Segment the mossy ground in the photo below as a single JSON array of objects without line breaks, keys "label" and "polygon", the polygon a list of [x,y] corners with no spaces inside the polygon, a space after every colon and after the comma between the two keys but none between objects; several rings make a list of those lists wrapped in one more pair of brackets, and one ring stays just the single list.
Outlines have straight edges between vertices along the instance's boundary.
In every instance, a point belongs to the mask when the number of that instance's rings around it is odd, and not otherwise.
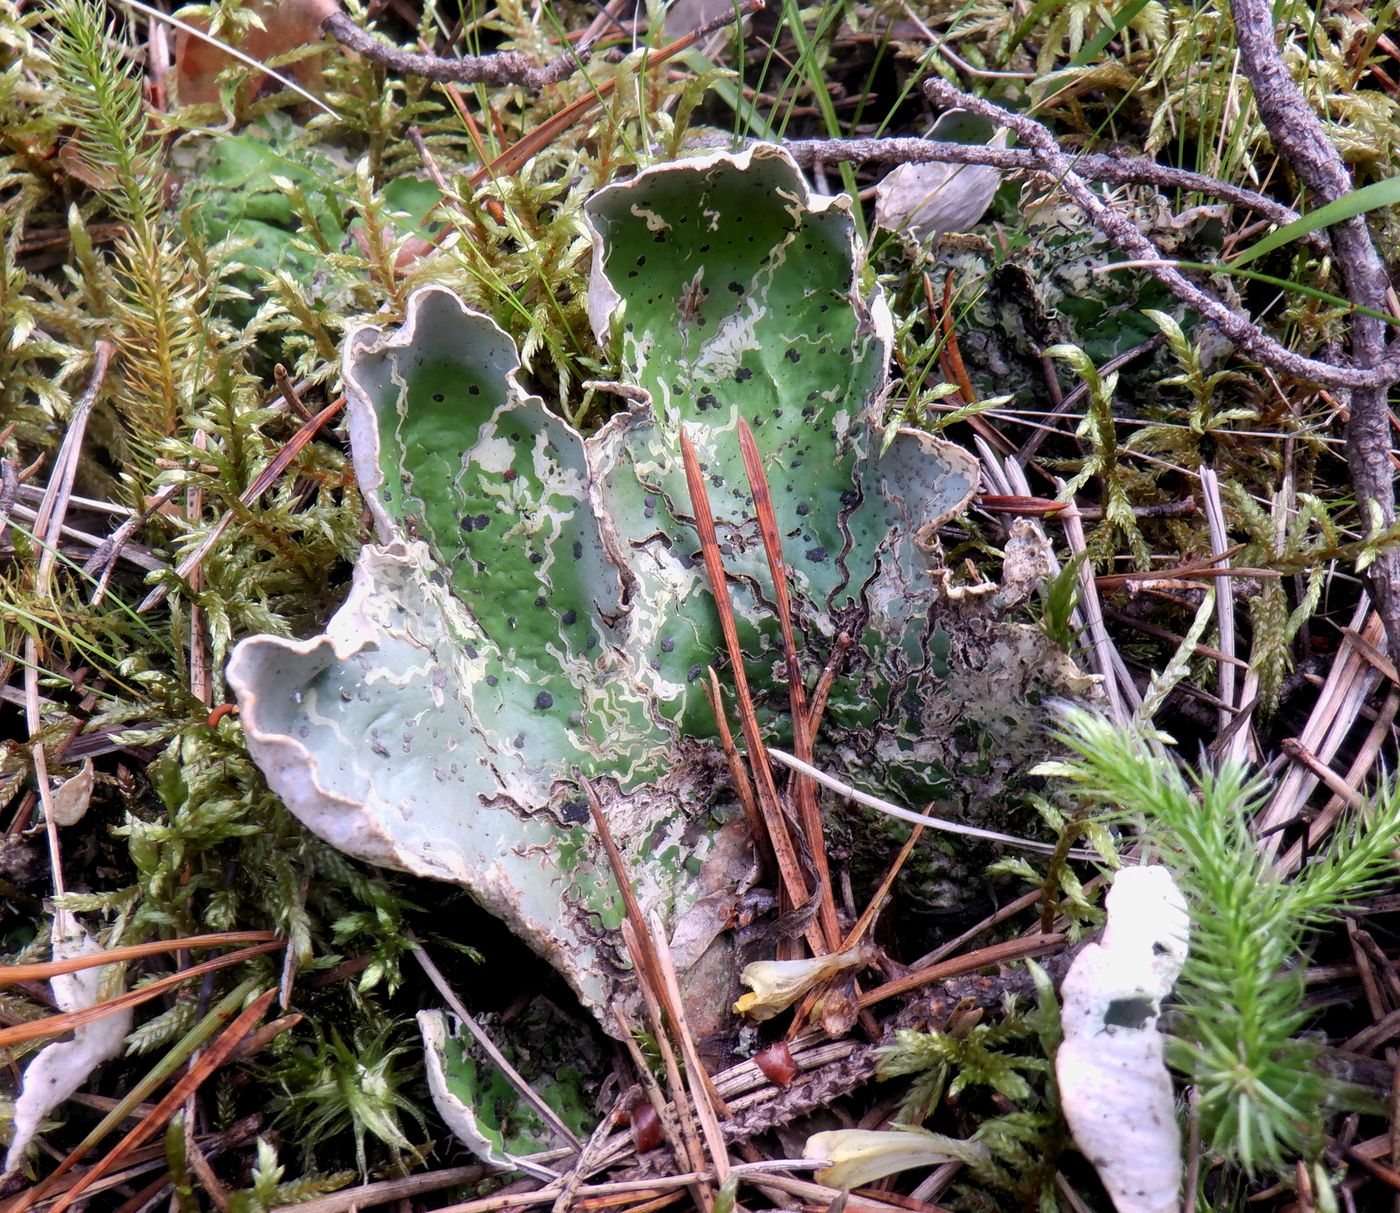
[{"label": "mossy ground", "polygon": [[[113,944],[264,928],[284,934],[294,959],[261,955],[144,1006],[127,1056],[100,1071],[92,1092],[120,1096],[240,981],[271,989],[293,969],[295,1022],[200,1090],[200,1134],[251,1126],[212,1165],[242,1208],[270,1207],[324,1187],[466,1161],[430,1107],[411,1014],[437,997],[407,952],[410,933],[423,941],[473,1007],[508,1019],[540,988],[567,1004],[564,986],[461,894],[349,862],[306,833],[267,790],[224,703],[223,666],[233,642],[255,632],[314,635],[341,599],[367,526],[342,434],[331,421],[256,495],[247,491],[303,426],[273,377],[280,363],[310,412],[337,399],[341,337],[366,317],[398,319],[414,286],[442,282],[496,321],[521,347],[528,387],[586,430],[610,414],[618,351],[597,347],[584,310],[589,252],[579,213],[589,195],[698,139],[926,133],[918,80],[934,70],[1040,117],[1073,149],[1135,151],[1298,200],[1234,71],[1229,13],[1213,0],[1108,7],[1087,0],[776,4],[746,26],[655,70],[623,36],[576,77],[538,93],[400,79],[329,44],[312,81],[331,114],[231,71],[218,105],[181,108],[150,25],[120,7],[65,10],[0,3],[0,516],[0,818],[7,832],[0,862],[6,951],[15,961],[45,958],[52,871],[35,794],[33,744],[59,777],[93,757],[97,781],[87,816],[60,836],[65,899]],[[1082,509],[1091,567],[1102,576],[1195,566],[1213,553],[1197,469],[1216,469],[1232,564],[1258,571],[1235,581],[1233,658],[1258,680],[1250,727],[1263,763],[1304,728],[1362,596],[1353,565],[1362,548],[1340,440],[1343,401],[1240,361],[1141,273],[1101,273],[1113,251],[1074,212],[1009,178],[976,231],[927,256],[873,232],[869,273],[891,300],[897,335],[891,414],[933,428],[964,401],[948,398],[943,288],[973,397],[1011,399],[943,431],[970,445],[975,424],[1015,450],[1035,441],[1032,492],[1051,499],[1061,477]],[[1330,15],[1286,4],[1287,56],[1363,183],[1395,176],[1400,158],[1400,69],[1379,0]],[[460,11],[402,5],[377,16],[385,35],[488,50],[505,38],[542,61],[597,15],[591,6],[503,3]],[[1203,584],[1183,576],[1102,584],[1113,643],[1139,682],[1168,663],[1198,614]],[[1120,186],[1113,194],[1173,256],[1208,261],[1250,242],[1237,212],[1194,209],[1213,200]],[[102,341],[116,350],[81,440],[58,566],[42,580],[34,514]],[[1323,351],[1341,333],[1343,311],[1315,294],[1237,278],[1238,301],[1301,353]],[[1217,736],[1222,640],[1211,621],[1155,721],[1190,744]],[[974,509],[942,535],[954,583],[999,582],[1007,534],[1002,514]],[[472,174],[572,102],[596,94],[599,104],[522,165],[474,184]],[[1337,295],[1332,267],[1289,245],[1256,268]],[[1115,388],[1073,395],[1084,366],[1043,356],[1054,345],[1074,345],[1093,366],[1130,352]],[[7,1024],[46,1014],[44,987],[0,992]],[[75,1104],[47,1140],[63,1154],[90,1129],[95,1114]],[[906,962],[931,942],[901,935],[898,901],[879,941]],[[1032,819],[1037,802],[1021,788],[1004,806],[987,797],[979,816]],[[1371,215],[1385,256],[1400,246],[1400,208]],[[879,172],[819,170],[818,186],[864,190]],[[248,16],[233,1],[200,10],[231,37]],[[179,1183],[183,1146],[169,1141],[178,1208],[208,1207]],[[949,1112],[965,1131],[997,1106],[989,1098]],[[1017,616],[1057,633],[1059,609],[1050,600]],[[1248,1186],[1227,1170],[1212,1178],[1220,1208]],[[1030,889],[1018,868],[969,900]],[[1365,1024],[1334,1010],[1324,1028],[1339,1043]],[[911,919],[927,927],[927,890],[908,888]],[[1344,771],[1370,724],[1363,720],[1334,761]],[[145,977],[174,971],[174,953],[140,963]],[[103,541],[135,517],[113,562]],[[984,1207],[1012,1207],[1018,1197],[987,1189]]]}]

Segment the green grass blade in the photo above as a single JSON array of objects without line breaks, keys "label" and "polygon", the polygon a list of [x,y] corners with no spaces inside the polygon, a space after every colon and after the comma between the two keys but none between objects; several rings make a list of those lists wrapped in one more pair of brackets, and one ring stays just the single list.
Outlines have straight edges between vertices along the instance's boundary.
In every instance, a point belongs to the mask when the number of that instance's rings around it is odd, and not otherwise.
[{"label": "green grass blade", "polygon": [[[1241,269],[1234,263],[1209,263],[1172,260],[1159,264],[1167,264],[1176,268],[1214,274],[1230,274],[1265,283],[1284,290],[1296,291],[1310,297],[1353,312],[1381,320],[1392,326],[1400,327],[1400,318],[1379,311],[1355,304],[1346,299],[1292,280],[1282,279],[1256,271]],[[1123,268],[1138,268],[1141,263],[1130,263],[1124,266],[1105,266],[1107,271]]]},{"label": "green grass blade", "polygon": [[1377,208],[1400,204],[1400,175],[1356,189],[1329,203],[1270,233],[1236,256],[1230,264],[1234,267],[1242,266],[1291,241]]},{"label": "green grass blade", "polygon": [[1131,0],[1114,15],[1112,21],[1084,46],[1072,60],[1069,67],[1077,67],[1084,66],[1090,63],[1102,52],[1109,42],[1131,23],[1146,6],[1149,0]]}]

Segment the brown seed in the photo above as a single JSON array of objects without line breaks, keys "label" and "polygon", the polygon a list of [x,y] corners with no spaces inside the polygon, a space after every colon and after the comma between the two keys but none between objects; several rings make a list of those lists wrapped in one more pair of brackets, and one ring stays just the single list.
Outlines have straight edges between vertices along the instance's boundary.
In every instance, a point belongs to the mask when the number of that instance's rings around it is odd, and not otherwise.
[{"label": "brown seed", "polygon": [[781,1040],[755,1055],[754,1060],[760,1069],[771,1082],[780,1087],[786,1087],[791,1083],[797,1072],[797,1068],[786,1042]]}]

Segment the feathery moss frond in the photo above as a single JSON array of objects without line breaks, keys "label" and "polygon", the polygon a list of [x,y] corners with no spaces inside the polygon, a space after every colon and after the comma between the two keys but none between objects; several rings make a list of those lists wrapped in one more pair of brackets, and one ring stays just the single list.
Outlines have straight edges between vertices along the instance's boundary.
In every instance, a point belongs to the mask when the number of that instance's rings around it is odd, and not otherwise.
[{"label": "feathery moss frond", "polygon": [[1335,836],[1329,848],[1292,883],[1284,882],[1257,847],[1248,823],[1267,791],[1264,782],[1235,761],[1188,775],[1142,734],[1122,729],[1095,714],[1076,709],[1067,711],[1059,738],[1075,755],[1059,769],[1085,800],[1108,806],[1111,817],[1135,821],[1175,873],[1192,913],[1191,952],[1177,987],[1174,1037],[1168,1057],[1198,1087],[1203,1137],[1212,1150],[1238,1160],[1248,1171],[1287,1169],[1290,1157],[1312,1152],[1321,1141],[1318,1109],[1339,1101],[1342,1091],[1317,1067],[1317,1047],[1299,1036],[1307,1022],[1301,953],[1310,930],[1341,911],[1349,900],[1371,889],[1391,868],[1390,855],[1400,841],[1400,797],[1392,784],[1381,790],[1366,816]]}]

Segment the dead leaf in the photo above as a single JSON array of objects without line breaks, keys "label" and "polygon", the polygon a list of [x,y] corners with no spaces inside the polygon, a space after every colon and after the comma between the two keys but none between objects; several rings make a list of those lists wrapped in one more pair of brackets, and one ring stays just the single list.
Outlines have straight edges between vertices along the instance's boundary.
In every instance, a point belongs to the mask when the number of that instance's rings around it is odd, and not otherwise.
[{"label": "dead leaf", "polygon": [[89,806],[94,784],[94,768],[92,760],[88,759],[78,773],[60,784],[51,794],[51,809],[54,822],[63,827],[74,825],[85,815]]},{"label": "dead leaf", "polygon": [[[180,105],[219,103],[218,76],[225,69],[238,62],[219,42],[225,43],[262,62],[322,39],[321,24],[328,12],[325,0],[288,0],[282,3],[260,0],[244,7],[261,19],[263,29],[253,25],[240,32],[225,28],[211,42],[177,28],[175,40],[175,92]],[[276,69],[311,92],[320,94],[323,55],[315,54]],[[239,97],[245,102],[276,83],[269,75],[261,75],[246,82]],[[208,21],[193,16],[187,24],[207,31]]]}]

